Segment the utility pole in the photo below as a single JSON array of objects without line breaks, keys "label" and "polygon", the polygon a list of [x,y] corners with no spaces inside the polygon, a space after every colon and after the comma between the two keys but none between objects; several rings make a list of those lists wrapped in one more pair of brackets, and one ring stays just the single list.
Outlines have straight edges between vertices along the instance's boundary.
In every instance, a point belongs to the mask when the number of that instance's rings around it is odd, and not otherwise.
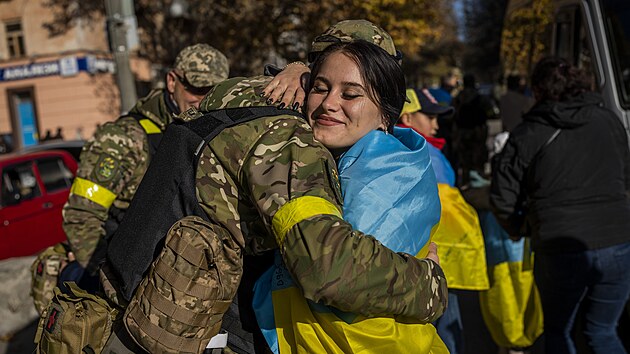
[{"label": "utility pole", "polygon": [[[136,30],[135,26],[130,26],[130,23],[135,24],[135,17],[133,5],[133,0],[105,0],[110,47],[113,54],[116,68],[116,81],[120,92],[121,104],[120,109],[122,113],[126,112],[133,107],[137,100],[136,90],[134,77],[129,64],[129,51],[130,47],[128,31]],[[136,37],[136,32],[131,34]]]}]

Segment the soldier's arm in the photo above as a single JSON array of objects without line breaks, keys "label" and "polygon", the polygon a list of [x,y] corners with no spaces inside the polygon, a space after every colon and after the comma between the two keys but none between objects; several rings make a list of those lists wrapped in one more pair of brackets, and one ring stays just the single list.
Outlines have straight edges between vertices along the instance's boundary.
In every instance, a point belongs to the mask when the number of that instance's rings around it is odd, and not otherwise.
[{"label": "soldier's arm", "polygon": [[119,122],[113,123],[108,123],[98,129],[94,136],[85,146],[80,157],[80,164],[67,202],[63,210],[63,227],[76,260],[85,268],[88,264],[101,238],[106,234],[105,225],[109,210],[129,181],[133,174],[134,169],[148,157],[144,149],[144,134],[141,127],[135,123],[123,124]]},{"label": "soldier's arm", "polygon": [[447,289],[446,280],[439,266],[429,259],[417,259],[411,255],[394,253],[372,237],[353,229],[341,216],[340,197],[336,190],[336,168],[329,152],[320,144],[314,141],[309,128],[303,121],[287,120],[278,123],[262,136],[244,163],[242,174],[249,186],[251,197],[257,204],[267,226],[275,236],[285,263],[307,298],[348,311],[370,316],[392,315],[417,321],[431,322],[441,315],[446,305]]}]

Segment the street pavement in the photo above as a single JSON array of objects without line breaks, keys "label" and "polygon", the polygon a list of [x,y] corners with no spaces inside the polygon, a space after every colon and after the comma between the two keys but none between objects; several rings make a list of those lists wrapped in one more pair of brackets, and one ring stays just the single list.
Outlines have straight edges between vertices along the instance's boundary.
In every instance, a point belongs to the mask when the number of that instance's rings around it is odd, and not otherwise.
[{"label": "street pavement", "polygon": [[0,314],[0,354],[22,354],[33,353],[35,349],[33,342],[37,320],[39,316],[34,306],[30,293],[31,282],[30,267],[35,260],[35,256],[14,258],[6,260],[0,261]]}]

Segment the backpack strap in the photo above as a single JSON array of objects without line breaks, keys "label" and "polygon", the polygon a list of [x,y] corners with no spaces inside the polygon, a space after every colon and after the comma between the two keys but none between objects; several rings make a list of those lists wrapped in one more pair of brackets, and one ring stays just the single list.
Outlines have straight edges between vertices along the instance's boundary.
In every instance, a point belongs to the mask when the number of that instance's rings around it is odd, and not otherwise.
[{"label": "backpack strap", "polygon": [[531,159],[525,171],[522,183],[523,188],[517,200],[516,208],[523,219],[520,229],[521,235],[527,236],[531,236],[531,228],[527,216],[527,182],[533,178],[534,170],[537,161],[545,150],[557,137],[561,132],[561,128],[557,128],[552,134],[537,150]]},{"label": "backpack strap", "polygon": [[528,171],[532,171],[535,164],[537,160],[542,154],[547,147],[555,140],[560,133],[562,129],[560,128],[559,128],[554,131],[554,133],[541,145],[533,156],[529,164],[528,165]]},{"label": "backpack strap", "polygon": [[[209,143],[216,136],[225,129],[237,125],[262,117],[284,115],[300,115],[296,111],[285,109],[281,109],[271,106],[264,106],[260,107],[242,107],[217,110],[206,113],[200,118],[184,124],[190,129],[194,131],[203,138],[205,144]],[[194,153],[197,158],[202,149],[200,148]]]}]

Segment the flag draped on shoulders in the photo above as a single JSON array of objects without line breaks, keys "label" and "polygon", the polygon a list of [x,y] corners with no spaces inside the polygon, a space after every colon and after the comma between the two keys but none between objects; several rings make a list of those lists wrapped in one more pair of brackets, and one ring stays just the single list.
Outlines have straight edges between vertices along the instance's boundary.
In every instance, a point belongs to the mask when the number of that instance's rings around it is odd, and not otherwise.
[{"label": "flag draped on shoulders", "polygon": [[[379,131],[370,132],[349,149],[338,162],[339,175],[344,202],[344,219],[352,224],[354,228],[374,236],[382,243],[394,251],[426,255],[429,242],[439,223],[441,210],[436,179],[431,163],[427,143],[420,135],[412,130],[395,127],[392,135]],[[317,352],[337,353],[380,352],[407,352],[440,354],[449,352],[431,324],[397,322],[393,317],[365,317],[313,302],[305,298],[282,263],[281,257],[277,254],[275,264],[257,281],[254,291],[253,307],[263,334],[274,353]]]}]

